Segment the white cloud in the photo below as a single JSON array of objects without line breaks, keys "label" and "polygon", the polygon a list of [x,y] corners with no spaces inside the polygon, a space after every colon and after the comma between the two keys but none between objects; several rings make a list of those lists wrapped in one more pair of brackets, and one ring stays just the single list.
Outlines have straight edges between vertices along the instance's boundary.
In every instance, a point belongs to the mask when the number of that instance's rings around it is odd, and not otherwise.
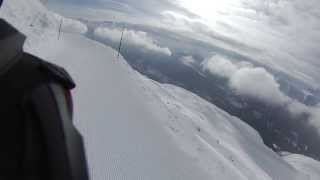
[{"label": "white cloud", "polygon": [[[125,44],[139,48],[143,50],[152,51],[150,52],[162,54],[167,56],[171,56],[172,54],[171,50],[167,47],[160,47],[160,46],[156,44],[155,40],[151,37],[145,32],[141,31],[125,30],[123,39]],[[98,38],[100,38],[110,40],[115,43],[120,41],[121,35],[122,30],[120,29],[115,28],[113,29],[104,27],[100,27],[95,30],[94,35]]]},{"label": "white cloud", "polygon": [[280,105],[284,105],[289,98],[280,91],[280,84],[276,80],[272,74],[271,74],[263,68],[258,67],[258,68],[247,62],[233,62],[219,55],[216,55],[206,60],[202,64],[203,69],[213,74],[227,79],[229,85],[237,94],[251,97],[256,98],[269,103]]},{"label": "white cloud", "polygon": [[[204,3],[195,3],[190,0],[190,5],[189,12],[193,8],[198,8],[201,13],[203,12],[210,17],[204,19],[197,17],[187,16],[187,13],[182,13],[175,8],[172,8],[172,3],[165,3],[166,0],[156,1],[139,0],[135,1],[125,0],[120,0],[124,5],[118,6],[119,3],[114,1],[103,1],[106,5],[103,9],[95,7],[75,8],[56,8],[61,11],[64,9],[70,14],[77,17],[88,18],[92,16],[102,21],[106,20],[115,21],[131,22],[132,23],[164,28],[174,33],[202,41],[206,43],[244,55],[263,64],[279,71],[283,72],[307,83],[312,87],[319,88],[320,74],[319,52],[320,38],[320,13],[319,9],[320,5],[320,0],[228,0],[216,2],[211,2],[203,0]],[[230,80],[234,73],[245,67],[250,69],[242,72],[244,75],[260,73],[260,79],[267,79],[272,86],[268,91],[272,92],[279,95],[280,90],[276,93],[277,82],[272,82],[272,78],[265,72],[260,71],[251,66],[232,63],[224,62],[221,60],[220,64],[211,64],[211,61],[207,61],[205,67],[212,67],[207,69],[211,73],[220,75]],[[172,54],[169,48],[161,48],[150,38],[145,34],[134,33],[128,33],[131,38],[136,38],[140,39],[139,43],[132,41],[138,47],[154,47],[148,49],[157,50],[165,54]],[[118,43],[120,38],[120,29],[110,29],[103,33],[105,38]],[[291,102],[291,111],[298,112],[302,112],[306,111],[305,107],[296,103]],[[248,78],[242,78],[241,81],[234,81],[239,92],[246,92],[249,90],[238,87],[243,87],[241,82]],[[226,12],[224,13],[214,12],[217,8]],[[266,99],[257,93],[255,96]],[[183,50],[185,44],[179,44]],[[213,8],[208,3],[217,5]],[[60,0],[63,4],[63,7],[67,2]],[[201,23],[207,25],[202,27]],[[91,0],[89,4],[94,4]],[[165,12],[175,12],[170,14]],[[182,2],[181,6],[185,7]]]},{"label": "white cloud", "polygon": [[55,19],[56,17],[57,21],[62,22],[61,26],[61,30],[62,32],[78,34],[85,34],[88,30],[87,26],[81,22],[77,20],[63,17],[57,14],[55,14]]},{"label": "white cloud", "polygon": [[[225,0],[218,3],[205,0],[200,0],[200,5],[195,5],[192,0],[180,0],[182,6],[186,6],[189,10],[193,10],[205,19],[204,23],[209,26],[203,29],[193,23],[189,25],[196,28],[192,28],[196,34],[205,33],[213,39],[223,40],[232,50],[250,57],[258,62],[275,69],[281,71],[307,83],[311,86],[315,88],[319,87],[318,83],[320,80],[319,72],[320,73],[319,53],[318,48],[320,44],[320,21],[319,0],[310,0],[306,1],[302,0]],[[211,8],[210,4],[214,4],[218,7]],[[226,47],[219,44],[217,45],[221,47]]]},{"label": "white cloud", "polygon": [[203,66],[204,70],[208,70],[211,73],[215,75],[218,75],[225,78],[231,78],[233,75],[239,68],[234,64],[230,61],[225,59],[224,57],[217,55],[216,55],[206,60],[202,63],[202,68]]},{"label": "white cloud", "polygon": [[259,67],[254,67],[252,64],[244,62],[237,63],[233,63],[225,58],[220,56],[214,56],[203,62],[202,66],[204,70],[213,74],[227,79],[229,85],[237,94],[246,96],[258,99],[264,102],[280,106],[286,107],[289,112],[294,116],[305,114],[310,115],[309,122],[319,128],[320,128],[320,105],[315,107],[310,107],[303,104],[289,97],[283,93],[280,89],[280,84],[276,80],[273,75],[263,68]]},{"label": "white cloud", "polygon": [[111,40],[113,42],[119,42],[121,37],[121,30],[119,29],[103,28],[99,27],[101,28],[97,28],[94,32],[94,34],[97,38],[101,38]]},{"label": "white cloud", "polygon": [[[319,105],[311,109],[310,113],[311,113],[310,123],[311,123],[317,127],[319,130],[320,128],[320,107]],[[320,129],[319,132],[320,134]]]},{"label": "white cloud", "polygon": [[[319,0],[230,0],[216,1],[200,0],[196,4],[191,0],[175,0],[171,1],[165,0],[122,0],[118,1],[104,0],[99,0],[87,1],[82,5],[77,1],[51,0],[49,4],[58,4],[55,9],[57,12],[62,11],[72,17],[92,18],[101,21],[120,21],[151,26],[164,28],[172,32],[232,51],[239,53],[270,67],[283,72],[307,83],[315,88],[319,88],[320,75],[319,50],[320,38],[320,21]],[[78,8],[65,8],[66,4],[73,4]],[[200,17],[192,15],[192,12],[200,16]],[[180,44],[182,49],[184,44]]]},{"label": "white cloud", "polygon": [[63,21],[62,27],[62,31],[65,32],[70,33],[74,33],[85,34],[88,30],[87,26],[79,21],[78,21],[71,19],[66,19],[66,17]]},{"label": "white cloud", "polygon": [[230,87],[232,88],[238,93],[242,95],[251,96],[269,103],[273,103],[279,105],[283,105],[286,101],[286,96],[281,92],[279,88],[280,86],[279,84],[271,74],[264,69],[262,68],[240,68],[231,76],[230,81]]},{"label": "white cloud", "polygon": [[289,111],[292,115],[298,115],[305,114],[309,115],[309,123],[313,125],[314,126],[319,129],[319,134],[320,132],[320,105],[319,105],[312,107],[307,106],[301,103],[291,99],[287,106],[287,107]]},{"label": "white cloud", "polygon": [[190,67],[194,67],[194,66],[196,63],[195,59],[191,56],[184,56],[180,59],[183,64]]}]

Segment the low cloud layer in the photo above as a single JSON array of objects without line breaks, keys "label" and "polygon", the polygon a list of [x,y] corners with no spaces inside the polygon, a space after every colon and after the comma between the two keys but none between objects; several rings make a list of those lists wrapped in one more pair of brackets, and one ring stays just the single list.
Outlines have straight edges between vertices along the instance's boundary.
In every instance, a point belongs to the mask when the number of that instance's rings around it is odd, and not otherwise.
[{"label": "low cloud layer", "polygon": [[229,84],[235,91],[241,95],[251,96],[262,100],[267,102],[276,104],[280,105],[286,101],[286,99],[284,95],[279,89],[280,85],[276,82],[275,78],[263,68],[250,68],[244,67],[246,68],[241,68],[239,69],[231,76]]},{"label": "low cloud layer", "polygon": [[[319,9],[320,5],[320,1],[316,0],[291,0],[232,0],[221,1],[199,0],[196,4],[191,0],[138,0],[134,1],[130,0],[72,0],[68,1],[58,0],[48,0],[49,4],[57,11],[61,12],[73,17],[80,17],[86,19],[93,19],[126,22],[164,28],[181,35],[182,34],[215,46],[218,46],[247,56],[256,61],[279,71],[284,72],[295,78],[300,80],[315,88],[319,88],[320,74],[319,52],[318,48],[320,44],[320,13]],[[181,48],[184,49],[184,44],[181,44]]]},{"label": "low cloud layer", "polygon": [[[92,8],[98,10],[105,10],[113,13],[117,12],[123,14],[124,14],[128,17],[145,18],[145,17],[152,18],[158,18],[160,14],[164,11],[172,11],[192,17],[196,17],[196,15],[187,10],[181,6],[179,6],[175,0],[134,0],[136,1],[130,0],[116,0],[118,1],[112,0],[67,0],[69,1],[61,0],[47,0],[49,5],[52,7],[55,6],[60,6],[59,10],[64,11],[65,7],[61,7],[61,4],[71,6],[76,6],[81,7]],[[80,14],[83,12],[79,12],[76,14]],[[84,10],[86,9],[81,9]]]},{"label": "low cloud layer", "polygon": [[[193,21],[188,21],[191,23],[182,23],[188,26],[197,34],[203,34],[210,38],[209,42],[213,42],[221,47],[225,47],[246,55],[258,62],[289,75],[306,83],[315,88],[319,88],[319,81],[320,65],[319,60],[320,54],[318,50],[320,43],[320,35],[319,31],[320,27],[320,13],[319,9],[320,5],[320,1],[316,0],[311,0],[307,1],[301,0],[234,0],[217,2],[206,0],[200,0],[196,6],[192,0],[179,0],[181,5],[205,19],[204,23],[209,27],[203,28]],[[218,44],[216,40],[224,42],[224,44]],[[176,21],[181,21],[177,17]],[[189,20],[185,18],[182,21]]]},{"label": "low cloud layer", "polygon": [[213,56],[213,57],[207,60],[202,64],[204,69],[209,71],[210,72],[215,75],[218,75],[225,78],[231,78],[234,73],[240,68],[238,67],[230,61],[221,56]]},{"label": "low cloud layer", "polygon": [[312,124],[320,128],[320,106],[310,107],[305,105],[301,103],[296,100],[289,97],[280,90],[280,85],[277,81],[274,76],[265,69],[260,67],[255,67],[249,63],[237,62],[233,62],[229,60],[222,56],[216,55],[201,63],[203,70],[209,72],[214,75],[219,76],[226,79],[230,88],[240,95],[258,99],[264,102],[275,105],[280,106],[286,107],[289,112],[294,116],[299,115],[305,114],[309,115],[309,119]]},{"label": "low cloud layer", "polygon": [[[68,1],[58,0],[49,0],[55,9],[72,17],[80,17],[86,19],[93,19],[101,21],[107,21],[126,22],[144,25],[150,27],[159,27],[167,30],[172,37],[176,35],[201,41],[210,46],[210,50],[225,56],[216,56],[206,61],[201,65],[209,72],[227,79],[231,88],[239,94],[254,97],[269,103],[287,106],[292,114],[300,114],[306,112],[313,117],[317,117],[318,107],[308,107],[289,98],[279,90],[279,84],[274,76],[264,69],[255,67],[252,65],[232,62],[223,57],[232,57],[239,60],[249,59],[277,71],[302,81],[315,90],[319,88],[320,74],[319,48],[320,44],[320,7],[320,0],[241,0],[219,1],[199,0],[198,4],[190,0],[138,0],[134,1],[128,0],[72,0]],[[125,34],[125,45],[133,46],[133,51],[140,50],[157,54],[169,56],[173,53],[169,48],[161,46],[145,32],[127,30]],[[100,28],[95,30],[95,37],[118,43],[121,35],[121,29],[114,29]],[[187,46],[199,47],[199,44],[189,40],[188,43],[180,43],[174,39],[180,49],[185,50]],[[187,57],[182,61],[187,65],[193,65],[191,57]],[[234,56],[234,52],[242,56]],[[183,51],[186,55],[191,53]],[[71,6],[66,9],[66,5]]]},{"label": "low cloud layer", "polygon": [[180,58],[180,61],[185,65],[193,68],[193,67],[197,64],[195,59],[191,56],[184,56]]},{"label": "low cloud layer", "polygon": [[216,55],[205,61],[202,65],[204,69],[215,75],[225,78],[229,81],[229,86],[236,91],[237,94],[242,95],[248,96],[259,99],[266,102],[279,105],[285,103],[286,99],[284,94],[280,91],[280,87],[279,83],[275,80],[274,76],[268,72],[264,68],[260,68],[254,67],[248,63],[234,63],[222,56]]},{"label": "low cloud layer", "polygon": [[[157,44],[153,38],[149,36],[146,32],[129,30],[125,29],[124,31],[123,42],[124,44],[138,48],[141,50],[164,55],[169,56],[173,55],[172,54],[171,50],[167,47],[161,47]],[[113,28],[115,29],[104,27],[99,27],[101,28],[97,28],[94,32],[95,37],[99,39],[104,39],[109,40],[115,43],[121,42],[120,41],[122,30],[123,29]]]}]

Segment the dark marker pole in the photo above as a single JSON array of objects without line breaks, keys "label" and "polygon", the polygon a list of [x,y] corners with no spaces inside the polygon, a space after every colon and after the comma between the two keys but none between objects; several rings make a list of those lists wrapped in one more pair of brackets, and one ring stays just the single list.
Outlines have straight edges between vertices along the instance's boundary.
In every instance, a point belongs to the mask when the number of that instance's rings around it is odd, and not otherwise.
[{"label": "dark marker pole", "polygon": [[63,20],[63,19],[62,17],[60,23],[59,27],[58,36],[58,41],[60,39],[61,31]]},{"label": "dark marker pole", "polygon": [[117,58],[119,58],[121,50],[122,43],[124,32],[125,29],[123,28],[120,41],[119,45]]}]

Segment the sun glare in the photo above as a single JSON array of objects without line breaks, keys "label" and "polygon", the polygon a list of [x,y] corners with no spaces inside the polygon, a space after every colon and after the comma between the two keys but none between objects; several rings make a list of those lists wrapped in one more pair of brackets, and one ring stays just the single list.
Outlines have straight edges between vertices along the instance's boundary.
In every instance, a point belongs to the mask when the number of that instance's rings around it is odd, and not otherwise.
[{"label": "sun glare", "polygon": [[217,19],[220,15],[230,13],[231,10],[234,5],[240,1],[240,0],[192,0],[178,0],[178,3],[183,7],[195,14],[205,19],[209,20],[213,20]]}]

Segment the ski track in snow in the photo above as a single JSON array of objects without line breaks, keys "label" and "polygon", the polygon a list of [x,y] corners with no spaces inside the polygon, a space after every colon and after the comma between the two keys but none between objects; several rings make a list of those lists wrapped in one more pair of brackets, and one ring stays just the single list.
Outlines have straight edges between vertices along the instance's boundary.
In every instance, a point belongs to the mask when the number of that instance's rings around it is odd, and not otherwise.
[{"label": "ski track in snow", "polygon": [[[192,179],[207,179],[201,169],[193,164],[191,159],[175,147],[174,142],[170,140],[170,136],[163,132],[166,130],[158,123],[160,120],[150,112],[155,111],[144,104],[144,96],[136,89],[134,84],[139,82],[132,79],[136,74],[126,69],[127,65],[116,59],[112,50],[101,45],[72,35],[63,34],[61,41],[52,42],[52,47],[43,47],[43,50],[45,58],[63,66],[69,71],[79,85],[74,93],[76,106],[75,117],[78,126],[85,135],[87,147],[89,162],[95,162],[90,164],[93,179],[185,179],[186,176]],[[65,48],[78,53],[70,54]],[[68,57],[69,61],[66,62],[64,57]]]},{"label": "ski track in snow", "polygon": [[[60,65],[67,69],[75,80],[78,86],[73,92],[75,108],[75,122],[84,137],[91,176],[91,180],[104,180],[108,179],[119,180],[195,180],[218,179],[231,180],[235,179],[266,180],[313,180],[320,179],[320,163],[304,156],[298,155],[279,156],[264,145],[262,140],[257,132],[237,118],[230,115],[197,96],[181,88],[155,82],[143,76],[131,68],[122,57],[117,58],[115,50],[76,34],[63,33],[59,41],[57,37],[57,30],[60,17],[48,11],[36,0],[11,0],[5,2],[0,11],[0,15],[27,35],[28,39],[25,45],[25,50],[49,61]],[[73,23],[84,28],[80,23]]]}]

